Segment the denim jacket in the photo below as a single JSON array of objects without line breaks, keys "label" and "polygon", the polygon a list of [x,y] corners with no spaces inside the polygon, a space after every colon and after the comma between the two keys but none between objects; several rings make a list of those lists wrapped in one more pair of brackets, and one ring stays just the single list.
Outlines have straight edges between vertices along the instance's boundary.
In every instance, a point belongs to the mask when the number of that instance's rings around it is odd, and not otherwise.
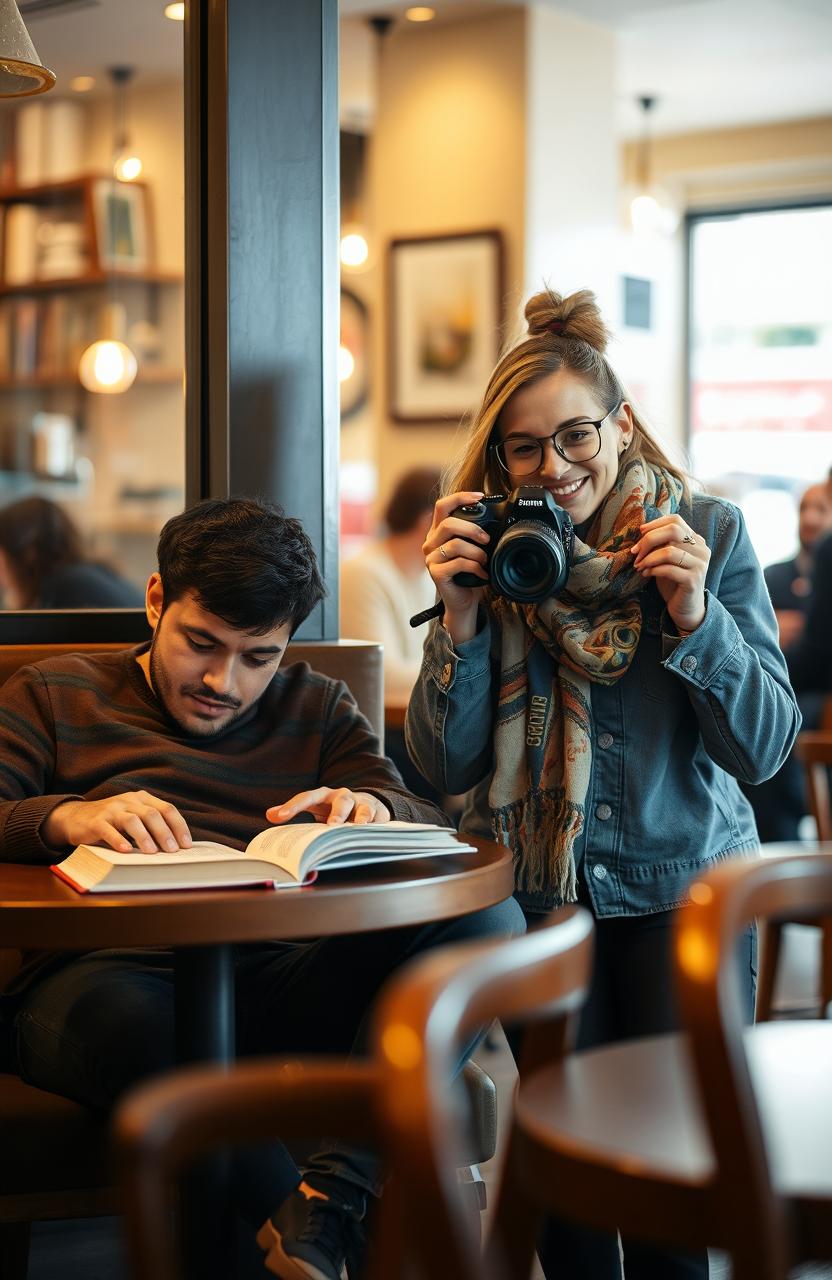
[{"label": "denim jacket", "polygon": [[[696,493],[684,514],[692,528],[704,538],[712,552],[706,579],[706,615],[694,633],[680,640],[653,581],[642,592],[643,624],[638,648],[628,672],[612,686],[591,685],[592,771],[585,803],[582,874],[597,917],[644,914],[673,908],[684,902],[689,883],[709,862],[758,845],[753,813],[737,782],[764,782],[782,765],[799,730],[800,716],[777,639],[777,627],[763,577],[738,508],[724,500]],[[426,778],[444,793],[469,792],[460,827],[479,835],[491,835],[488,791],[494,768],[492,726],[499,676],[499,623],[484,607],[477,635],[455,649],[441,624],[433,624],[405,721],[409,753]],[[554,891],[517,895],[526,909],[543,912],[557,903]]]}]

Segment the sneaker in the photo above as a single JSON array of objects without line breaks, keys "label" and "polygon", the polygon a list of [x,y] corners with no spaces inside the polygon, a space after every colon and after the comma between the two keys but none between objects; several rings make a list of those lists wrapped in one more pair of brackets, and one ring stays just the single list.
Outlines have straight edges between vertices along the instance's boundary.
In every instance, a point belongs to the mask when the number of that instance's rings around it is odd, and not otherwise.
[{"label": "sneaker", "polygon": [[365,1207],[364,1196],[357,1189],[354,1203],[315,1192],[309,1196],[299,1187],[285,1199],[276,1211],[261,1227],[257,1235],[257,1243],[266,1252],[265,1267],[284,1280],[357,1280],[358,1260],[363,1252],[364,1234],[362,1222]]}]

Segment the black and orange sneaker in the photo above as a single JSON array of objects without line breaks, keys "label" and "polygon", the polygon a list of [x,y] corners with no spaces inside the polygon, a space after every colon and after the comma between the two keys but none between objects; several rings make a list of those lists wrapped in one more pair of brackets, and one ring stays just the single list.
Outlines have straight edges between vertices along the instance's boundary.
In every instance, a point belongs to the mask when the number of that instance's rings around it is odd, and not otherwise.
[{"label": "black and orange sneaker", "polygon": [[323,1190],[304,1182],[287,1197],[258,1231],[257,1243],[266,1253],[265,1266],[282,1280],[357,1280],[365,1241],[363,1221],[366,1209],[366,1195],[362,1190],[338,1179],[338,1191]]}]

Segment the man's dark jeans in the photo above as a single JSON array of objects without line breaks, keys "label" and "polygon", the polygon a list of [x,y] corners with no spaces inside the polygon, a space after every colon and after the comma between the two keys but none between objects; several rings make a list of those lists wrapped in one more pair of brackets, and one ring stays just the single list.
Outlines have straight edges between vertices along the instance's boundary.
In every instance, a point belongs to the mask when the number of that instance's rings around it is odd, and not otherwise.
[{"label": "man's dark jeans", "polygon": [[[27,1082],[97,1109],[108,1109],[132,1085],[172,1066],[175,1060],[173,958],[169,951],[147,949],[98,951],[73,960],[27,992],[15,1015],[11,1041],[18,1072]],[[237,1055],[361,1054],[365,1041],[368,1013],[382,984],[401,964],[422,951],[459,940],[507,937],[524,931],[524,917],[514,899],[509,899],[487,910],[423,926],[293,943],[257,944],[236,949]],[[237,1197],[244,1216],[258,1225],[297,1184],[301,1174],[281,1143],[240,1155],[236,1161]],[[377,1194],[380,1172],[374,1156],[349,1149],[331,1146],[314,1157],[309,1166],[339,1175]]]}]

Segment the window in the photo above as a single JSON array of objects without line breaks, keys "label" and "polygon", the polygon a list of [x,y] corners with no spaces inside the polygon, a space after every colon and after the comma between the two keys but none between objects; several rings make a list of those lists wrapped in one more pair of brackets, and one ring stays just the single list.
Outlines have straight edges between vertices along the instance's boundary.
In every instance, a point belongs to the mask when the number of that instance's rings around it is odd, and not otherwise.
[{"label": "window", "polygon": [[789,557],[796,547],[796,498],[807,484],[824,480],[832,463],[832,220],[832,206],[820,205],[694,217],[690,223],[690,443],[693,471],[710,489],[736,501],[744,511],[753,543],[763,564]]}]

